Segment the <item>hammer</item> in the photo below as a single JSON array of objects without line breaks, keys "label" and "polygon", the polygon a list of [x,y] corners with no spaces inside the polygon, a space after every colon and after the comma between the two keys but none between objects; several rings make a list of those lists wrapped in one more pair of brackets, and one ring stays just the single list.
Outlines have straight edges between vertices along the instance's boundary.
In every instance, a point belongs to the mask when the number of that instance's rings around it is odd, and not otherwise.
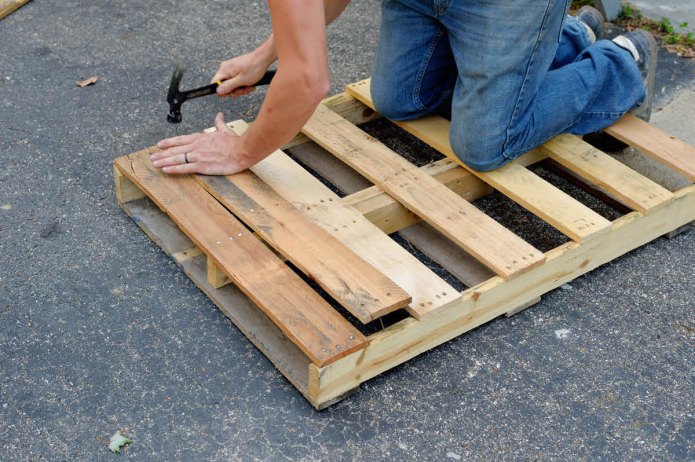
[{"label": "hammer", "polygon": [[[182,92],[178,89],[185,69],[186,68],[179,63],[173,73],[167,97],[167,101],[169,104],[169,112],[167,116],[167,121],[171,123],[180,123],[182,119],[181,111],[181,107],[184,102],[188,100],[216,93],[216,89],[222,83],[220,81],[198,88]],[[254,87],[262,85],[266,85],[270,83],[276,72],[275,70],[268,70],[259,81],[252,85]]]}]

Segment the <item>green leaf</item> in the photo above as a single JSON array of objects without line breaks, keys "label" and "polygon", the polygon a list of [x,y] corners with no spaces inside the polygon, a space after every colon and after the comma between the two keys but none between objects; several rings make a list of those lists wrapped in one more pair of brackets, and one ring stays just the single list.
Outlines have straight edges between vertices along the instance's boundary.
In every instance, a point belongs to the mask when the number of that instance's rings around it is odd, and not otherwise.
[{"label": "green leaf", "polygon": [[110,439],[110,443],[108,447],[111,452],[120,452],[122,446],[130,444],[134,441],[132,439],[125,437],[118,430]]}]

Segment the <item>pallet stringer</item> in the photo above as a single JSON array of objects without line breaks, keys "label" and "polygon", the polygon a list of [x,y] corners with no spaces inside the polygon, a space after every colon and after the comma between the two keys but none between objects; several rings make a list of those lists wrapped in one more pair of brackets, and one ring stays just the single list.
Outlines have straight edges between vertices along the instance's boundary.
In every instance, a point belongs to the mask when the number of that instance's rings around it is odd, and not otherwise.
[{"label": "pallet stringer", "polygon": [[[158,207],[163,206],[149,201],[135,184],[116,169],[114,173],[117,199],[124,209],[155,243],[161,247],[186,273],[191,279],[273,363],[313,406],[321,410],[355,392],[363,382],[501,315],[510,316],[538,302],[542,295],[648,242],[688,224],[695,218],[695,185],[690,185],[672,193],[649,185],[645,194],[639,186],[647,184],[638,176],[624,183],[613,174],[606,192],[628,202],[636,211],[630,212],[602,227],[600,234],[593,231],[584,234],[577,228],[576,242],[570,241],[545,253],[546,262],[507,280],[499,276],[480,274],[469,280],[475,284],[465,291],[446,294],[451,300],[420,318],[408,317],[368,337],[366,346],[328,362],[312,360],[263,312],[233,285],[215,286],[227,282],[217,277],[221,271]],[[376,185],[341,199],[333,198],[337,215],[315,215],[307,209],[327,206],[318,203],[333,197],[315,184],[308,184],[307,171],[299,172],[287,157],[276,156],[274,163],[258,167],[259,177],[314,221],[337,226],[345,206],[356,210],[386,232],[399,231],[420,222],[420,218],[395,201]],[[493,190],[487,184],[449,161],[441,161],[420,169],[468,200],[488,194]],[[609,165],[601,154],[588,153],[583,145],[573,140],[563,146],[561,138],[555,147],[540,148],[516,160],[515,164],[523,167],[548,157],[569,163],[571,170],[592,156]],[[355,125],[379,116],[346,93],[325,101],[325,105]],[[600,185],[605,169],[596,169],[594,164],[581,169],[580,176]],[[669,162],[678,164],[681,171],[692,172],[687,155],[685,161],[671,154]],[[273,172],[297,175],[298,180],[275,179]],[[286,146],[297,146],[309,140],[299,135]],[[306,197],[299,186],[309,186],[314,198]],[[669,152],[683,149],[682,145],[671,145]],[[655,158],[660,155],[658,146],[652,146]],[[339,235],[345,232],[342,228],[333,230]]]},{"label": "pallet stringer", "polygon": [[600,237],[584,243],[569,242],[546,253],[546,263],[508,281],[495,277],[463,292],[461,302],[438,311],[435,316],[423,322],[408,318],[371,336],[369,345],[364,349],[340,359],[325,368],[310,365],[319,382],[311,389],[312,401],[320,404],[332,400],[363,382],[464,333],[518,307],[531,302],[540,296],[590,271],[695,219],[695,184],[674,192],[674,199],[645,216],[638,212],[632,212],[619,218],[612,223],[611,229]]}]

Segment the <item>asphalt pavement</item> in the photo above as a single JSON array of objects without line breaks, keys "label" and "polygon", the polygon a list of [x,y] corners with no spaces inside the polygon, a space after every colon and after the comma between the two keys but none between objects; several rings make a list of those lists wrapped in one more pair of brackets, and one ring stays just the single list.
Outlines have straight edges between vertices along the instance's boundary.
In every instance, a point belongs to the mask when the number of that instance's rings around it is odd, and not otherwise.
[{"label": "asphalt pavement", "polygon": [[[206,84],[221,60],[252,49],[270,31],[265,2],[179,0],[107,2],[34,0],[0,22],[0,461],[63,461],[394,460],[695,461],[695,291],[692,268],[695,257],[695,231],[654,241],[544,296],[540,304],[511,318],[499,318],[367,382],[356,395],[318,413],[120,209],[113,194],[112,159],[152,145],[177,130],[166,122],[166,90],[176,61],[187,65],[184,88]],[[340,92],[343,85],[368,77],[379,21],[378,1],[355,0],[329,32],[333,93]],[[657,107],[662,125],[693,134],[692,102],[695,63],[663,53],[659,77]],[[212,97],[186,103],[179,134],[211,127],[215,112],[224,111],[226,119],[253,118],[262,98],[261,92],[232,102]],[[117,430],[134,440],[118,455],[107,450],[109,439]],[[74,82],[97,75],[96,84],[82,88]]]}]

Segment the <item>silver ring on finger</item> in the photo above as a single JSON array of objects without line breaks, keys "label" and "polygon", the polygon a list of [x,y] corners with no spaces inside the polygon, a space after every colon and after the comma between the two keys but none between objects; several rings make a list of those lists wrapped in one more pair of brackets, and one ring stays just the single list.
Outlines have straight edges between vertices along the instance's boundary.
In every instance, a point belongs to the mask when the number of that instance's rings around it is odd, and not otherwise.
[{"label": "silver ring on finger", "polygon": [[185,153],[184,154],[184,160],[186,164],[190,163],[188,156],[189,153],[187,152]]}]

